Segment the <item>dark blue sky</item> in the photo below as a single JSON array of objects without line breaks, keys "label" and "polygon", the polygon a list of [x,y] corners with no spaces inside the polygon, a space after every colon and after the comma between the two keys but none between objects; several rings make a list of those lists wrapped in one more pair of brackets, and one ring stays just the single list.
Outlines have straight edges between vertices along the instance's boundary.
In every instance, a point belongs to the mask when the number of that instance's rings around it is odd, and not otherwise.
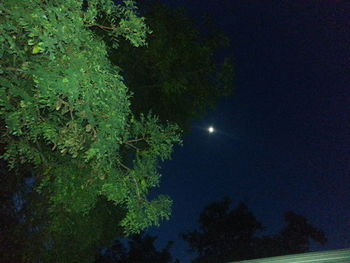
[{"label": "dark blue sky", "polygon": [[[190,263],[190,257],[186,252],[186,244],[178,238],[178,233],[195,229],[198,215],[205,205],[227,195],[236,203],[243,201],[264,225],[273,232],[279,230],[283,222],[282,213],[290,209],[306,216],[312,224],[324,230],[330,240],[323,249],[350,247],[350,131],[349,126],[350,106],[350,3],[346,1],[312,1],[212,0],[180,0],[167,2],[186,7],[197,20],[206,11],[231,39],[231,47],[224,52],[235,57],[236,77],[236,92],[230,97],[221,101],[216,110],[194,124],[191,134],[184,138],[184,146],[176,149],[172,160],[163,165],[161,187],[156,192],[167,194],[174,200],[172,219],[149,232],[158,236],[159,244],[174,239],[173,257],[179,257],[182,263]],[[220,132],[209,135],[202,129],[213,124]]]}]

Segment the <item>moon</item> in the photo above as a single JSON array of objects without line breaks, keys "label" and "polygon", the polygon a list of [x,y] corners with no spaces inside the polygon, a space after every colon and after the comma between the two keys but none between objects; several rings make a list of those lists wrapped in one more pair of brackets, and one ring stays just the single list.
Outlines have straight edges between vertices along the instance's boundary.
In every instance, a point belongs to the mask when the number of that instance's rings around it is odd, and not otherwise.
[{"label": "moon", "polygon": [[213,126],[209,126],[208,128],[208,132],[211,134],[212,132],[213,134],[215,130]]}]

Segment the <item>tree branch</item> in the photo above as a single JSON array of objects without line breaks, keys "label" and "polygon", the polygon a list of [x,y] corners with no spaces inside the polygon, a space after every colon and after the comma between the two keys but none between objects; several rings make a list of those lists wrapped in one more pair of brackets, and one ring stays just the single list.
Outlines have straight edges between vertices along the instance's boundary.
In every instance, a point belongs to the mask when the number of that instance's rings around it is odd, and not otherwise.
[{"label": "tree branch", "polygon": [[90,25],[86,25],[89,27],[98,27],[103,30],[109,30],[114,31],[118,29],[119,28],[109,27],[97,24],[92,24]]},{"label": "tree branch", "polygon": [[139,150],[139,148],[130,143],[126,142],[125,144],[136,150]]},{"label": "tree branch", "polygon": [[[139,186],[137,181],[133,175],[131,173],[130,176],[131,176],[133,181],[134,181],[136,187],[136,191],[139,198],[141,197]],[[130,170],[131,172],[131,169],[123,164],[121,163],[119,163],[120,166],[129,172]]]},{"label": "tree branch", "polygon": [[146,139],[144,138],[140,138],[138,139],[134,139],[123,142],[126,144],[132,143],[140,141],[146,141]]},{"label": "tree branch", "polygon": [[137,182],[134,176],[132,176],[132,178],[136,186],[136,189],[138,197],[140,198],[141,196],[138,183]]},{"label": "tree branch", "polygon": [[120,166],[126,170],[128,171],[132,170],[130,168],[121,163],[119,163],[119,167]]},{"label": "tree branch", "polygon": [[7,67],[2,70],[7,71],[21,72],[24,72],[24,70],[17,68],[11,67]]}]

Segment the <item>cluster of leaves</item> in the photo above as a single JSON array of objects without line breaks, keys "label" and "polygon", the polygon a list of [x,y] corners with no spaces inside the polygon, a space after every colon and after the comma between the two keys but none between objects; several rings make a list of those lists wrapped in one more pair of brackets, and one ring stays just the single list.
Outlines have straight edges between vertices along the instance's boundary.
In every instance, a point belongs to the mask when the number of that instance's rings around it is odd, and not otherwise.
[{"label": "cluster of leaves", "polygon": [[[129,41],[134,47],[144,45],[148,31],[143,18],[138,16],[136,7],[133,1],[126,0],[116,4],[110,0],[89,0],[87,10],[82,11],[82,2],[74,0],[35,0],[31,1],[9,0],[0,3],[0,15],[2,22],[0,26],[0,121],[3,127],[1,131],[1,143],[5,145],[6,149],[2,157],[14,171],[25,165],[30,165],[38,183],[37,189],[41,195],[47,197],[49,208],[49,223],[47,227],[51,234],[64,231],[64,218],[88,216],[102,197],[125,209],[125,216],[120,223],[126,234],[136,233],[151,225],[158,224],[160,219],[169,217],[171,201],[167,197],[161,196],[153,201],[147,201],[147,194],[151,188],[158,185],[160,175],[157,173],[158,161],[169,159],[173,145],[180,142],[179,129],[174,125],[161,125],[153,115],[134,117],[130,109],[130,94],[124,83],[118,67],[112,65],[108,59],[106,45],[90,29],[94,27],[104,28],[117,46],[117,42],[122,38]],[[98,16],[103,13],[107,26],[98,24]]]},{"label": "cluster of leaves", "polygon": [[309,251],[309,246],[311,240],[323,245],[327,240],[324,232],[311,225],[304,216],[296,214],[290,211],[284,214],[286,225],[277,235],[264,236],[256,235],[264,229],[262,225],[243,203],[239,204],[235,209],[230,209],[231,200],[226,197],[220,201],[212,203],[205,207],[198,218],[199,230],[192,231],[182,234],[183,239],[187,242],[190,248],[189,251],[197,253],[197,257],[193,260],[194,263],[225,262],[236,261],[298,253],[303,253]]}]

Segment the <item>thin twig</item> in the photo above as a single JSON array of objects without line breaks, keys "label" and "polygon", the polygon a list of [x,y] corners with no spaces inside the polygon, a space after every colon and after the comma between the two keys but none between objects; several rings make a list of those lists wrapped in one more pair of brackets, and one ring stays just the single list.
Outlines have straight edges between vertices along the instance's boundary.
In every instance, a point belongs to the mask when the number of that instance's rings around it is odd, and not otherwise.
[{"label": "thin twig", "polygon": [[103,25],[95,24],[90,24],[92,25],[88,25],[88,27],[98,27],[104,30],[110,30],[114,31],[118,29],[117,28],[104,26]]},{"label": "thin twig", "polygon": [[147,139],[143,138],[138,138],[140,139],[134,139],[123,142],[127,144],[129,143],[132,143],[140,141],[144,141]]},{"label": "thin twig", "polygon": [[126,142],[126,146],[127,145],[131,147],[136,150],[139,150],[139,148],[130,143]]},{"label": "thin twig", "polygon": [[24,70],[17,68],[11,67],[7,67],[3,69],[6,71],[11,71],[20,72],[24,72]]},{"label": "thin twig", "polygon": [[136,186],[136,191],[139,198],[141,197],[141,196],[138,184],[135,178],[134,177],[133,175],[132,177],[134,182]]},{"label": "thin twig", "polygon": [[74,121],[73,111],[71,109],[69,110],[71,119],[72,120]]},{"label": "thin twig", "polygon": [[[133,175],[131,174],[130,174],[132,178],[133,182],[134,181],[136,188],[136,190],[138,197],[141,197],[139,186],[137,181]],[[128,171],[131,171],[131,169],[123,164],[121,163],[119,163],[120,166]]]},{"label": "thin twig", "polygon": [[119,163],[120,166],[126,170],[128,171],[132,170],[130,168],[121,163]]}]

